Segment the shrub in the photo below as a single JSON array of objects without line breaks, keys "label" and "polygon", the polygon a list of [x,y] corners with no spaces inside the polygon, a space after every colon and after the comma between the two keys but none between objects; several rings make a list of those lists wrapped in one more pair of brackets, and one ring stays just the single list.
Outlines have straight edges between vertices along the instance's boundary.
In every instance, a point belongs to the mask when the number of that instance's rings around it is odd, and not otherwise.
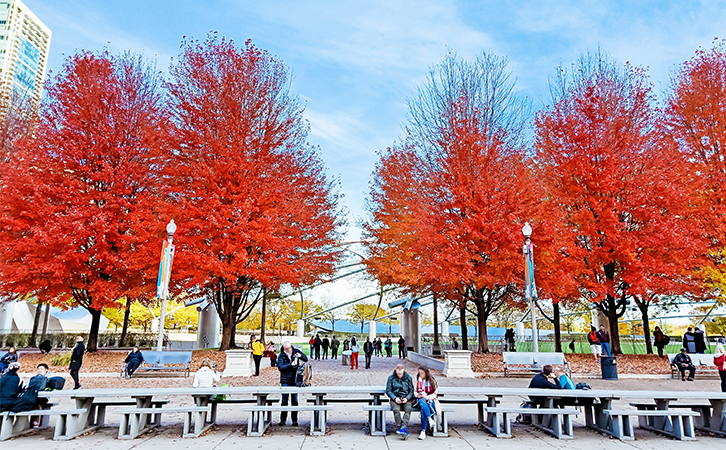
[{"label": "shrub", "polygon": [[55,354],[51,356],[50,361],[50,365],[55,366],[66,366],[70,364],[72,353],[63,353],[61,354]]}]

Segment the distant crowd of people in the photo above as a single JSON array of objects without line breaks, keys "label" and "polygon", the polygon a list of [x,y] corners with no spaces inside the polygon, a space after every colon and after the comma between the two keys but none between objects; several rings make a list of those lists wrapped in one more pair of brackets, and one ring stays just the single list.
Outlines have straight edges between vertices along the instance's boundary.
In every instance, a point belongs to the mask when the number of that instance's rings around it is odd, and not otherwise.
[{"label": "distant crowd of people", "polygon": [[[330,340],[328,335],[324,335],[321,339],[320,334],[310,337],[309,343],[310,357],[316,360],[328,359],[329,351],[331,359],[337,359],[341,343],[335,335]],[[393,342],[389,336],[383,342],[380,337],[371,341],[368,336],[363,346],[363,351],[367,358],[375,356],[381,356],[392,357]],[[358,342],[354,336],[351,339],[345,338],[342,344],[342,352],[351,352],[356,354],[356,358],[360,350]],[[399,358],[405,358],[406,354],[405,341],[403,337],[399,336],[398,344]],[[357,368],[357,364],[353,368]],[[369,364],[365,365],[369,368]]]}]

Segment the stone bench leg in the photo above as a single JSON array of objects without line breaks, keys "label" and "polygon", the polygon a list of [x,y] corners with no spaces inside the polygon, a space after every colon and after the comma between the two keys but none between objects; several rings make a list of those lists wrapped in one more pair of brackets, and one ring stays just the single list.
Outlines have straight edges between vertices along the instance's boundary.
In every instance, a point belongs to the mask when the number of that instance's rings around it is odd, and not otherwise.
[{"label": "stone bench leg", "polygon": [[695,439],[695,431],[693,417],[691,416],[682,416],[678,417],[672,417],[673,431],[673,435],[681,440],[690,440]]},{"label": "stone bench leg", "polygon": [[620,415],[616,416],[612,416],[612,432],[613,436],[621,440],[634,440],[634,434],[633,425],[630,416],[626,415]]},{"label": "stone bench leg", "polygon": [[448,420],[446,411],[441,411],[441,414],[434,414],[435,425],[433,432],[433,436],[438,437],[448,437]]},{"label": "stone bench leg", "polygon": [[6,440],[12,437],[13,425],[13,418],[9,416],[3,416],[0,420],[0,441]]},{"label": "stone bench leg", "polygon": [[250,411],[250,416],[248,420],[248,429],[247,436],[254,437],[258,437],[263,435],[266,429],[270,422],[266,421],[266,414],[263,412]]},{"label": "stone bench leg", "polygon": [[386,436],[386,424],[385,411],[370,411],[372,414],[369,415],[370,421],[370,431],[372,436]]},{"label": "stone bench leg", "polygon": [[311,418],[310,431],[310,435],[324,436],[326,431],[326,411],[312,411]]}]

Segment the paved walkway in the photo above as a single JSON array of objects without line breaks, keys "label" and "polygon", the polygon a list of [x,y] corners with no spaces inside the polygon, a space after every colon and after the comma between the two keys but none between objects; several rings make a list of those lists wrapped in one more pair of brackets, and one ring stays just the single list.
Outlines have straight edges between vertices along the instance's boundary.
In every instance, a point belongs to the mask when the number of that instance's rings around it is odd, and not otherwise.
[{"label": "paved walkway", "polygon": [[[575,450],[624,449],[692,449],[695,445],[700,449],[726,449],[726,439],[699,435],[697,442],[679,442],[636,428],[636,440],[625,443],[601,435],[584,427],[584,414],[575,419],[575,439],[571,441],[560,441],[528,426],[515,425],[513,439],[497,439],[476,428],[476,411],[474,406],[460,406],[450,417],[450,436],[446,438],[429,437],[424,441],[416,440],[421,423],[418,414],[411,416],[410,437],[405,443],[395,433],[385,437],[369,437],[363,407],[355,405],[335,405],[329,417],[329,430],[326,436],[314,437],[308,436],[310,419],[307,413],[300,416],[300,428],[272,426],[263,438],[245,437],[247,416],[234,406],[219,407],[220,425],[198,439],[180,439],[182,416],[171,414],[162,417],[163,426],[133,441],[121,441],[117,439],[119,416],[109,412],[108,417],[109,427],[68,442],[53,442],[51,429],[44,430],[0,444],[2,450],[74,449],[131,450],[232,449],[336,450],[359,449],[371,450],[384,449],[539,449],[571,449]],[[362,368],[354,371],[340,365],[340,360],[313,361],[316,385],[383,385],[401,359],[385,358],[374,358],[371,370]],[[623,380],[617,381],[587,380],[595,388],[674,390],[717,390],[719,382],[712,380],[697,380],[694,384],[676,380]],[[439,377],[440,384],[448,386],[494,386],[527,387],[528,378],[491,379],[456,379]],[[118,386],[121,379],[90,377],[82,382],[86,388]],[[191,378],[146,379],[145,383],[152,382],[158,386],[191,386]],[[276,369],[267,369],[266,377],[260,377],[261,384],[271,384]],[[192,399],[179,397],[170,397],[172,405],[189,404]],[[522,399],[510,398],[503,403],[508,406],[517,406]],[[387,428],[391,434],[394,427],[392,418],[389,413]],[[405,360],[406,369],[413,374],[416,366]],[[231,379],[223,381],[231,385],[242,384],[242,380]],[[629,399],[623,399],[617,404],[626,407]],[[249,384],[251,379],[244,379],[245,384]]]}]

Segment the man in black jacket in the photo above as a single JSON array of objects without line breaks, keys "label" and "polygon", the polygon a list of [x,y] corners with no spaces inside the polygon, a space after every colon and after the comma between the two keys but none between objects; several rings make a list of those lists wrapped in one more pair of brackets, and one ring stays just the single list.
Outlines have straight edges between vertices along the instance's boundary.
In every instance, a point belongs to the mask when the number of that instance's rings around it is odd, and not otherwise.
[{"label": "man in black jacket", "polygon": [[399,358],[401,359],[405,359],[406,357],[406,353],[405,340],[401,335],[398,341],[398,348]]},{"label": "man in black jacket", "polygon": [[369,337],[367,337],[365,342],[363,346],[363,350],[365,355],[365,367],[366,369],[370,369],[371,360],[374,349],[373,343],[371,342]]},{"label": "man in black jacket", "polygon": [[678,368],[681,374],[683,381],[686,381],[685,372],[687,369],[689,372],[688,381],[694,381],[695,373],[696,369],[690,357],[687,353],[686,348],[682,348],[681,353],[675,356],[673,360],[673,364]]},{"label": "man in black jacket", "polygon": [[[322,345],[322,341],[318,334],[316,336],[314,342],[314,359],[316,360],[320,360],[320,349]],[[311,357],[313,356],[312,354]]]},{"label": "man in black jacket", "polygon": [[[533,377],[528,387],[534,389],[562,389],[557,378],[552,376],[553,368],[551,365],[544,365],[542,371]],[[546,398],[537,396],[530,396],[530,400],[536,403],[542,407],[544,405]],[[549,380],[554,379],[554,382]]]},{"label": "man in black jacket", "polygon": [[144,361],[143,356],[138,347],[134,347],[125,359],[126,367],[125,366],[126,372],[126,378],[130,378],[133,374],[140,366]]},{"label": "man in black jacket", "polygon": [[0,412],[6,411],[10,411],[22,391],[21,382],[17,373],[21,365],[15,361],[9,364],[7,371],[0,379]]},{"label": "man in black jacket", "polygon": [[85,349],[83,337],[79,335],[76,340],[76,345],[73,350],[71,357],[71,361],[69,367],[70,376],[74,381],[74,389],[79,389],[81,386],[79,382],[79,371],[82,366]]},{"label": "man in black jacket", "polygon": [[340,346],[340,342],[337,338],[336,336],[333,336],[331,343],[331,347],[332,359],[337,359],[338,350]]},{"label": "man in black jacket", "polygon": [[[281,386],[296,386],[296,378],[299,361],[307,362],[308,358],[302,351],[293,347],[288,340],[283,343],[282,349],[277,359],[277,365],[280,372],[280,382]],[[280,412],[280,419],[279,426],[285,426],[287,418],[287,411]],[[291,415],[292,421],[292,426],[298,426],[298,415],[297,411],[292,411]],[[289,394],[282,394],[281,406],[288,406]],[[292,406],[298,406],[298,398],[297,394],[292,394]]]},{"label": "man in black jacket", "polygon": [[[407,426],[409,422],[414,396],[413,382],[411,376],[405,372],[403,364],[398,364],[393,374],[389,376],[386,387],[386,394],[389,398],[396,425],[397,432],[404,440],[408,438]],[[401,419],[401,413],[402,409],[405,413]]]},{"label": "man in black jacket", "polygon": [[326,335],[322,340],[323,359],[327,359],[328,357],[328,350],[330,346],[330,342],[328,336]]}]

